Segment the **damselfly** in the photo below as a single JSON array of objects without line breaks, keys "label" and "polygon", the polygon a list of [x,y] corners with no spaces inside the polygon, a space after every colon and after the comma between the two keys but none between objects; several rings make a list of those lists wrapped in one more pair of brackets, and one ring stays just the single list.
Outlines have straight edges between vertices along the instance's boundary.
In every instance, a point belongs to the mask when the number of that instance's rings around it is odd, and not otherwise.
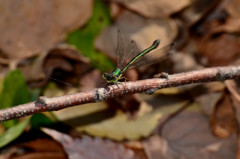
[{"label": "damselfly", "polygon": [[[135,51],[135,47],[136,45],[134,41],[132,40],[128,45],[127,49],[124,48],[122,35],[121,34],[119,30],[118,29],[117,41],[118,39],[117,46],[117,68],[110,73],[105,73],[103,74],[103,78],[110,84],[114,84],[118,82],[119,80],[123,78],[123,74],[124,74],[126,70],[135,68],[140,66],[152,64],[159,62],[166,58],[170,53],[168,52],[173,48],[174,44],[175,43],[172,43],[160,49],[153,52],[150,52],[153,50],[157,48],[160,43],[160,40],[155,40],[151,46],[140,53]],[[130,59],[130,61],[125,65],[124,66],[125,61]]]}]

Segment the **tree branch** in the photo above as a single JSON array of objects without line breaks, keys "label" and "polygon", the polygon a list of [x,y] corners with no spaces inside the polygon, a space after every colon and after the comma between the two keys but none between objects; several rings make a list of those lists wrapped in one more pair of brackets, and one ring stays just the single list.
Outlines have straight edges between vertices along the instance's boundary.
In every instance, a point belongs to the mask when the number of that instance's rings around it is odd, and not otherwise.
[{"label": "tree branch", "polygon": [[88,91],[59,97],[49,98],[43,96],[38,98],[37,101],[13,107],[0,110],[0,122],[6,121],[11,119],[18,118],[46,111],[54,111],[62,109],[69,107],[87,103],[93,103],[102,101],[108,99],[118,97],[124,95],[138,93],[146,93],[151,94],[155,92],[156,90],[164,88],[171,87],[179,86],[196,83],[202,83],[214,81],[223,81],[229,79],[236,79],[240,77],[240,66],[230,66],[228,67],[219,67],[209,68],[201,70],[182,73],[171,75],[168,76],[168,79],[158,78],[128,82],[124,82],[103,88],[99,88]]}]

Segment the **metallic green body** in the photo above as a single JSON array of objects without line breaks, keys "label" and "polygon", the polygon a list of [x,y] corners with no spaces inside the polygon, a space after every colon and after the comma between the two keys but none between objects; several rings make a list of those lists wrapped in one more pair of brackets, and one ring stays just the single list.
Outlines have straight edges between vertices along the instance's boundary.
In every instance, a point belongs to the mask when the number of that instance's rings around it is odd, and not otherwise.
[{"label": "metallic green body", "polygon": [[156,49],[160,43],[160,40],[155,40],[153,44],[151,45],[153,46],[151,46],[138,54],[138,55],[131,60],[121,72],[123,73],[137,60],[142,57],[146,54],[153,50],[154,49]]},{"label": "metallic green body", "polygon": [[108,74],[109,73],[104,73],[103,76],[104,79],[107,80],[108,83],[113,84],[117,83],[122,77],[123,73],[135,62],[140,58],[142,57],[154,49],[156,49],[158,46],[160,42],[160,40],[155,40],[153,44],[148,48],[141,52],[135,57],[121,70],[122,69],[117,68],[110,73]]}]

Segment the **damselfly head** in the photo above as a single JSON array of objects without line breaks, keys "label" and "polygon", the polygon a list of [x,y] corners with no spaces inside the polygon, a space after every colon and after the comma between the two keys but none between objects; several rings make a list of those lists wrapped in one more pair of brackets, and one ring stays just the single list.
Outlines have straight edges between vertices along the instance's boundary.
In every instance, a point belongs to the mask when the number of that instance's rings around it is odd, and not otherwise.
[{"label": "damselfly head", "polygon": [[105,73],[104,73],[102,77],[104,77],[102,78],[108,81],[110,81],[114,79],[114,78],[111,74]]},{"label": "damselfly head", "polygon": [[109,74],[105,73],[102,75],[103,79],[105,79],[106,80],[108,75]]},{"label": "damselfly head", "polygon": [[118,80],[116,78],[116,77],[111,74],[105,73],[104,73],[102,77],[104,78],[102,79],[104,79],[109,83],[116,83],[114,81]]}]

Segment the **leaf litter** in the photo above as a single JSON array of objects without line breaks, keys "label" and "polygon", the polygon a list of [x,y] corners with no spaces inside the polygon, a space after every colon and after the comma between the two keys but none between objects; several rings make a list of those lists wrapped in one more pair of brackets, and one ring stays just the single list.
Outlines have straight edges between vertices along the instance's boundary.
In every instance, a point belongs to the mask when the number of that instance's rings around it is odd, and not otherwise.
[{"label": "leaf litter", "polygon": [[2,0],[0,3],[1,8],[3,8],[1,11],[0,26],[1,36],[0,41],[0,45],[1,49],[7,58],[12,59],[22,59],[33,56],[38,55],[43,51],[51,49],[53,47],[64,39],[69,31],[80,26],[84,25],[91,15],[92,7],[92,0],[84,1],[85,0],[80,0],[58,1],[54,0],[49,3],[47,0],[39,1],[30,1],[26,0],[22,1],[14,1]]},{"label": "leaf litter", "polygon": [[211,132],[208,123],[208,119],[204,116],[198,112],[182,112],[167,123],[163,128],[161,135],[157,134],[149,138],[149,140],[144,141],[144,147],[147,152],[148,158],[156,159],[161,158],[169,158],[173,159],[175,158],[192,159],[190,158],[200,159],[204,158],[205,159],[217,158],[221,159],[234,158],[235,154],[237,150],[237,137],[235,134],[230,136],[229,138],[223,139],[219,139],[214,136]]},{"label": "leaf litter", "polygon": [[[219,82],[218,84],[212,83],[162,90],[149,99],[141,95],[128,101],[118,100],[107,103],[89,104],[59,111],[55,113],[59,120],[75,128],[78,133],[84,132],[93,136],[98,136],[118,140],[120,145],[132,140],[136,141],[135,149],[146,155],[144,158],[232,158],[239,154],[236,135],[240,132],[235,128],[239,121],[238,83],[231,85],[227,82]],[[224,1],[184,1],[176,3],[175,1],[158,3],[158,1],[109,0],[111,7],[113,24],[107,27],[107,25],[96,26],[101,19],[95,19],[94,26],[100,33],[96,40],[90,33],[91,29],[85,28],[91,36],[90,40],[94,42],[97,49],[103,52],[115,62],[115,29],[118,28],[130,38],[137,42],[139,50],[143,50],[153,42],[156,38],[160,38],[162,46],[173,41],[178,43],[178,51],[167,63],[130,71],[126,73],[126,77],[135,80],[146,77],[148,78],[164,70],[168,72],[180,72],[199,69],[211,66],[229,65],[239,60],[239,6],[239,2],[235,0],[228,3]],[[79,85],[81,90],[86,90],[96,87],[96,81],[100,81],[100,71],[93,69],[88,60],[77,53],[69,53],[75,49],[67,47],[69,49],[58,48],[56,44],[63,41],[68,31],[85,25],[92,14],[93,2],[89,1],[51,2],[50,6],[46,1],[38,2],[39,5],[28,3],[19,10],[17,14],[8,9],[9,6],[18,8],[22,2],[16,3],[12,6],[10,1],[2,1],[4,20],[0,18],[0,23],[4,22],[0,30],[4,31],[0,39],[0,63],[1,77],[5,77],[6,71],[15,68],[21,68],[29,81],[41,81],[48,75],[53,75],[59,68],[63,73],[57,77],[67,77],[66,79]],[[176,115],[171,117],[171,113],[179,109],[187,101],[192,101],[193,106]],[[140,102],[140,108],[136,109],[132,117],[127,114],[130,109],[127,105],[137,106],[136,102]],[[96,145],[98,138],[93,137],[86,139]],[[158,123],[170,116],[169,120],[161,127]],[[27,66],[31,61],[40,60],[39,64]],[[58,13],[52,14],[56,10],[55,5],[61,6]],[[168,97],[173,103],[164,105]],[[19,11],[24,11],[30,14],[23,14]],[[5,23],[7,19],[11,19],[10,23]],[[121,109],[116,109],[117,105],[121,105]],[[158,125],[162,131],[158,134]],[[176,97],[180,99],[173,104]],[[108,147],[99,146],[95,149]],[[74,139],[69,142],[74,145]],[[110,17],[103,17],[103,21]],[[80,40],[85,41],[81,35]],[[35,14],[37,9],[40,14]],[[70,80],[75,75],[79,76]],[[53,90],[50,96],[55,94]],[[83,34],[76,34],[76,37]],[[144,139],[144,144],[140,141]],[[100,52],[92,51],[99,54]]]}]

